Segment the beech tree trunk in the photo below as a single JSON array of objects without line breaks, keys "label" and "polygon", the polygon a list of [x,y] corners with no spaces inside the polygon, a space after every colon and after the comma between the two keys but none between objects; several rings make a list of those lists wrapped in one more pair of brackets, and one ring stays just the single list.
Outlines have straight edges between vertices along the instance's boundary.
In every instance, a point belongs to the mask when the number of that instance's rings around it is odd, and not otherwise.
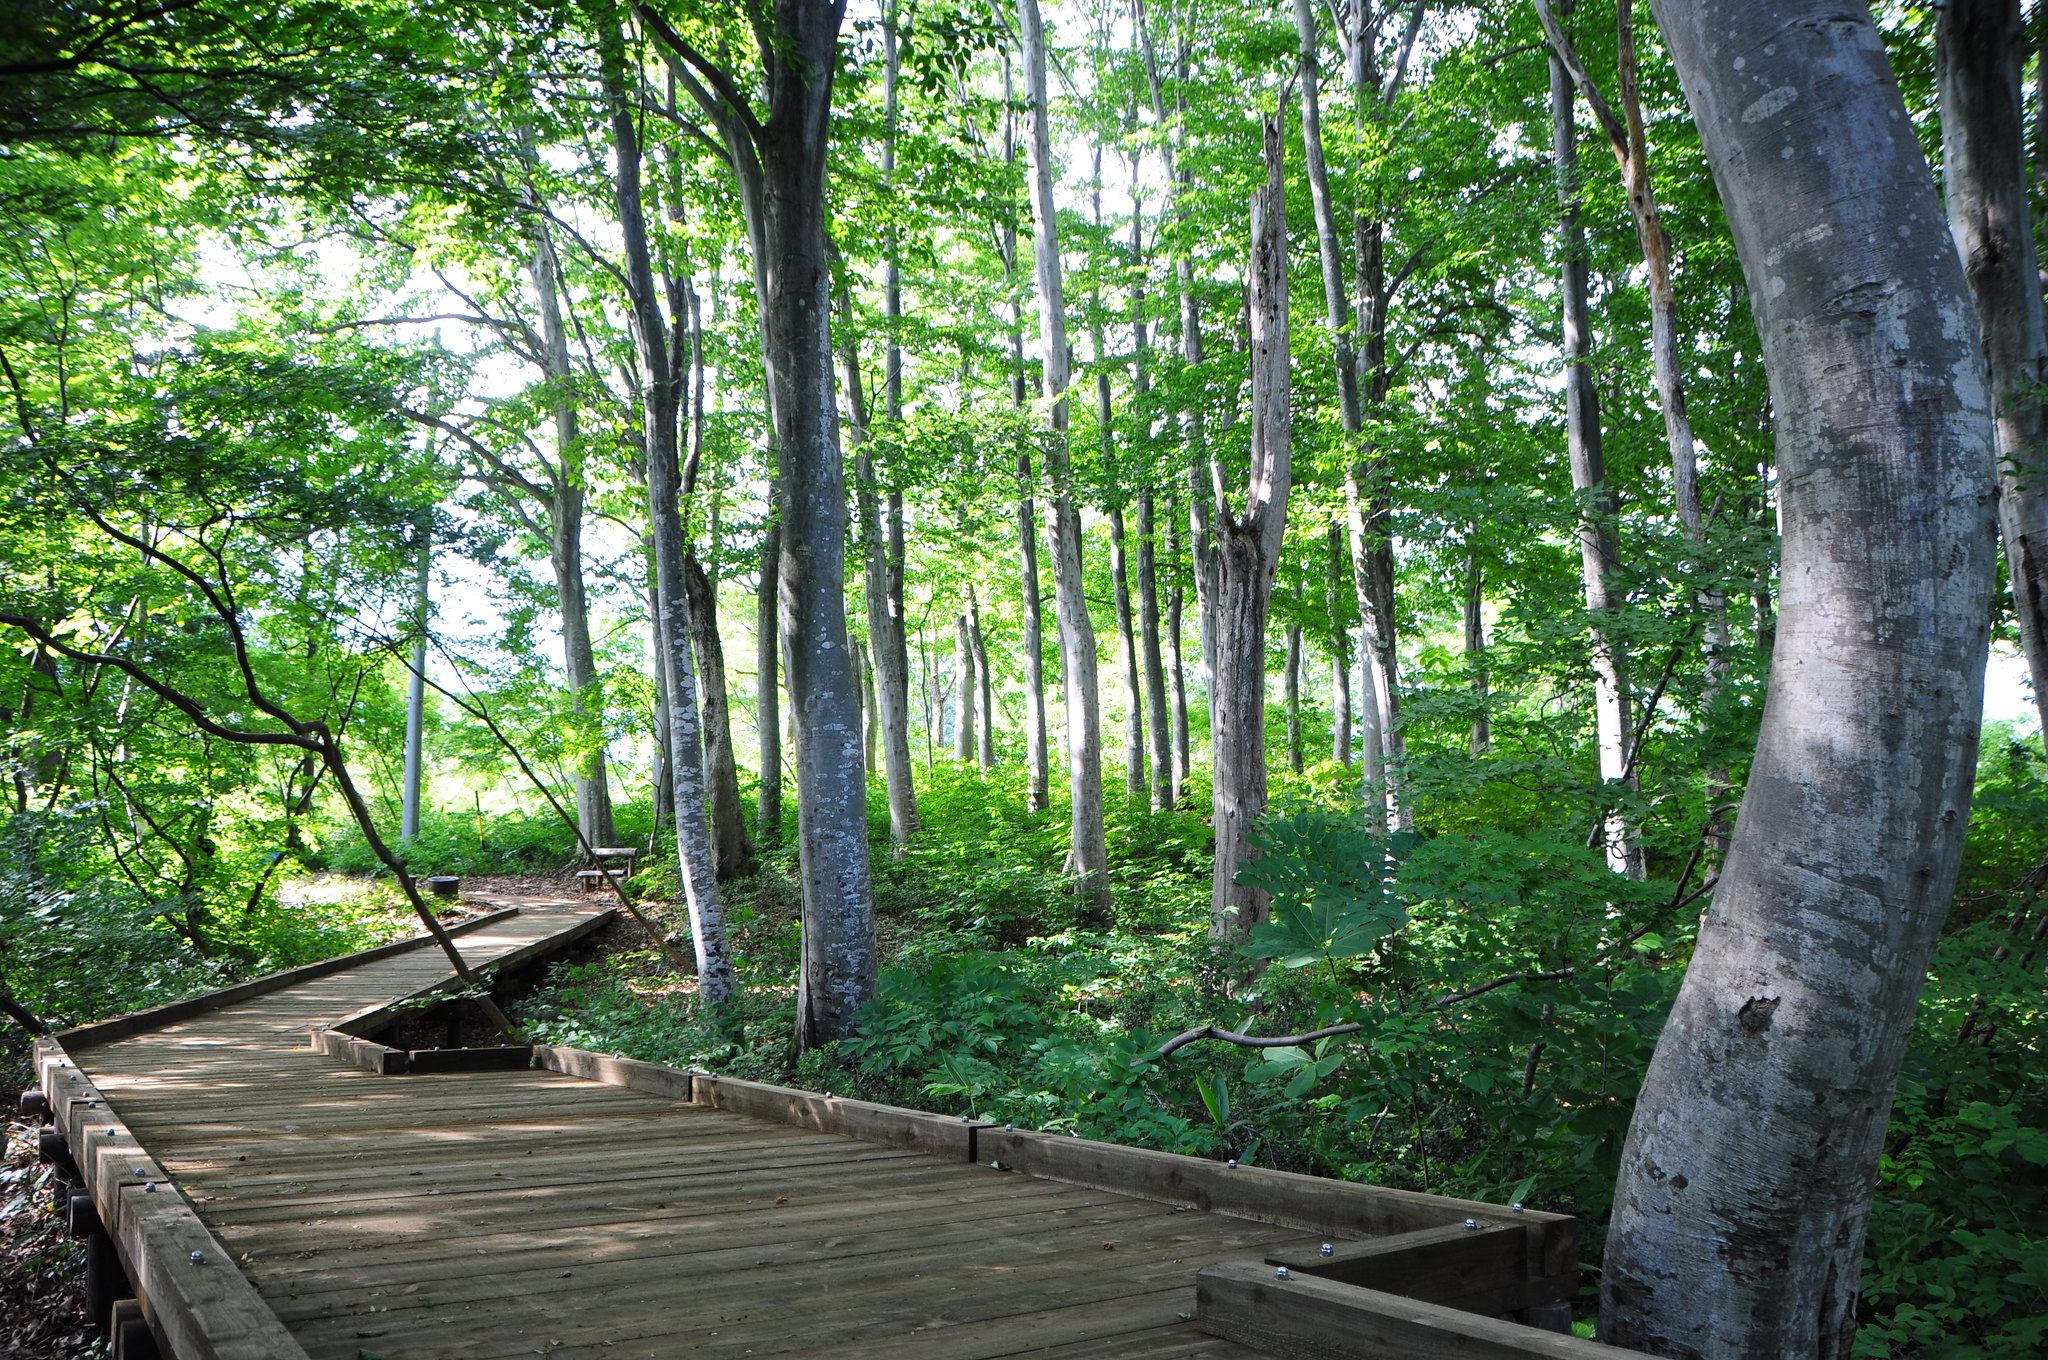
[{"label": "beech tree trunk", "polygon": [[[1584,231],[1579,214],[1576,123],[1572,79],[1554,48],[1549,55],[1553,149],[1560,205],[1561,300],[1565,373],[1567,450],[1573,484],[1585,507],[1579,522],[1583,592],[1590,618],[1600,779],[1617,787],[1615,797],[1635,784],[1627,747],[1632,728],[1626,654],[1610,623],[1618,603],[1611,580],[1619,567],[1613,522],[1618,507],[1606,481],[1598,397],[1588,360],[1592,345],[1588,306],[1588,271]],[[1603,839],[1610,868],[1632,878],[1644,878],[1644,863],[1637,831],[1627,815],[1617,810],[1605,815]]]},{"label": "beech tree trunk", "polygon": [[1937,13],[1937,61],[1949,222],[1977,308],[1993,396],[2000,472],[1999,519],[2015,613],[2044,733],[2048,735],[2048,415],[2044,415],[2043,384],[2048,381],[2048,346],[2027,185],[2023,76],[2028,39],[2019,0],[1950,0]]},{"label": "beech tree trunk", "polygon": [[1286,653],[1283,678],[1288,765],[1291,771],[1299,775],[1304,769],[1301,708],[1301,685],[1303,658],[1302,629],[1298,622],[1289,622],[1286,628]]},{"label": "beech tree trunk", "polygon": [[1491,750],[1491,731],[1489,703],[1489,671],[1483,611],[1483,575],[1478,528],[1475,524],[1467,533],[1464,603],[1464,647],[1469,678],[1478,707],[1472,722],[1470,738],[1470,752],[1476,757]]},{"label": "beech tree trunk", "polygon": [[643,3],[635,11],[655,37],[692,72],[691,93],[717,123],[733,167],[756,267],[763,349],[782,480],[779,585],[793,712],[803,936],[798,1003],[798,1046],[805,1051],[852,1035],[856,1012],[875,992],[877,961],[860,731],[859,682],[851,664],[845,616],[844,549],[848,518],[834,385],[825,207],[828,124],[842,8],[809,0],[776,0],[756,22],[766,117],[731,95],[732,81]]},{"label": "beech tree trunk", "polygon": [[721,882],[753,875],[759,868],[744,818],[729,716],[729,698],[722,641],[718,628],[715,586],[692,551],[686,549],[683,566],[688,599],[688,615],[699,674],[710,826],[715,852],[717,877]]},{"label": "beech tree trunk", "polygon": [[1159,601],[1154,490],[1151,484],[1156,427],[1150,416],[1150,330],[1146,304],[1146,262],[1143,237],[1143,200],[1139,192],[1141,157],[1131,157],[1133,211],[1130,248],[1133,271],[1131,310],[1134,350],[1132,366],[1134,395],[1142,417],[1142,484],[1133,497],[1136,518],[1137,638],[1145,709],[1144,718],[1150,769],[1150,809],[1157,813],[1173,805],[1172,750]]},{"label": "beech tree trunk", "polygon": [[[757,796],[756,838],[761,847],[773,849],[783,843],[782,758],[780,686],[781,643],[778,604],[782,535],[780,477],[772,474],[767,493],[769,519],[762,539],[756,598],[756,727],[760,769]],[[771,449],[771,457],[779,462],[779,450]]]},{"label": "beech tree trunk", "polygon": [[1237,515],[1219,493],[1212,522],[1217,563],[1214,583],[1218,641],[1212,707],[1214,869],[1210,933],[1215,939],[1240,939],[1271,912],[1266,891],[1235,882],[1239,870],[1256,856],[1249,835],[1266,808],[1265,707],[1265,636],[1268,606],[1283,540],[1291,480],[1291,422],[1286,237],[1281,121],[1276,114],[1265,121],[1266,184],[1251,197],[1248,283],[1252,404],[1252,445],[1244,511]]},{"label": "beech tree trunk", "polygon": [[680,874],[695,947],[699,1004],[717,1011],[729,1007],[737,992],[707,815],[707,779],[685,583],[683,531],[680,512],[679,399],[684,378],[673,352],[652,272],[641,194],[641,153],[621,34],[607,28],[601,39],[601,66],[610,113],[616,162],[615,198],[625,258],[631,321],[640,369],[642,430],[648,477],[649,516],[658,603],[656,635],[667,694],[670,766]]},{"label": "beech tree trunk", "polygon": [[1164,656],[1161,634],[1162,623],[1158,586],[1154,496],[1149,489],[1140,491],[1135,499],[1137,515],[1138,634],[1141,648],[1150,762],[1150,809],[1155,812],[1166,811],[1174,802],[1173,757]]},{"label": "beech tree trunk", "polygon": [[[1028,445],[1020,446],[1017,457],[1019,558],[1022,612],[1021,647],[1025,695],[1025,753],[1028,810],[1042,813],[1049,805],[1049,761],[1043,657],[1042,593],[1038,561],[1037,520],[1033,465]],[[1019,279],[1017,238],[1013,220],[1006,213],[997,237],[1010,301],[1010,332],[1013,408],[1023,410],[1029,399],[1022,335],[1022,292]],[[1005,165],[1014,169],[1017,161],[1012,72],[1005,52],[1003,72]]]},{"label": "beech tree trunk", "polygon": [[[415,586],[415,615],[413,621],[416,634],[412,649],[407,703],[400,834],[402,842],[415,842],[420,834],[421,796],[423,768],[426,648],[430,604],[431,542],[429,527],[423,523],[417,536],[418,565]],[[29,702],[22,705],[24,718],[28,717]]]},{"label": "beech tree trunk", "polygon": [[967,613],[963,609],[955,618],[955,671],[958,678],[953,756],[958,763],[966,764],[975,760],[977,746],[975,713],[978,690],[974,655]]},{"label": "beech tree trunk", "polygon": [[995,713],[992,678],[985,637],[976,595],[970,582],[967,588],[967,616],[974,668],[977,677],[978,731],[978,762],[983,769],[993,769],[996,762],[994,739]]},{"label": "beech tree trunk", "polygon": [[586,712],[597,680],[581,549],[585,494],[582,473],[580,419],[572,374],[568,339],[560,308],[561,276],[550,235],[544,225],[537,230],[530,272],[541,322],[542,360],[549,387],[556,434],[555,464],[545,486],[550,566],[557,585],[566,679],[574,708],[597,738],[597,745],[575,762],[578,829],[592,846],[610,845],[616,837],[603,741],[603,714]]},{"label": "beech tree trunk", "polygon": [[[918,830],[913,765],[909,736],[909,669],[905,623],[901,607],[901,572],[892,570],[891,535],[900,540],[900,509],[885,526],[868,437],[870,417],[851,325],[851,298],[842,290],[841,309],[844,330],[839,347],[849,415],[848,437],[855,449],[855,497],[873,675],[874,700],[872,726],[879,730],[889,813],[892,856],[901,859]],[[871,753],[864,763],[872,767]]]},{"label": "beech tree trunk", "polygon": [[1334,519],[1329,522],[1327,537],[1328,551],[1325,584],[1325,603],[1330,622],[1328,642],[1332,663],[1331,699],[1332,717],[1332,757],[1345,769],[1350,769],[1353,760],[1352,711],[1350,680],[1351,658],[1350,633],[1345,621],[1343,582],[1344,535],[1341,525]]},{"label": "beech tree trunk", "polygon": [[1170,672],[1172,709],[1173,777],[1172,807],[1184,806],[1189,800],[1190,756],[1190,729],[1186,688],[1186,671],[1183,654],[1183,623],[1184,589],[1180,579],[1179,566],[1182,558],[1177,507],[1170,503],[1167,524],[1168,541],[1167,556],[1172,568],[1173,580],[1168,602],[1168,632],[1171,656]]},{"label": "beech tree trunk", "polygon": [[1084,919],[1106,923],[1113,906],[1108,872],[1101,775],[1096,639],[1084,592],[1081,519],[1072,491],[1067,445],[1070,368],[1053,175],[1044,32],[1037,0],[1018,0],[1027,99],[1031,115],[1029,175],[1035,225],[1034,248],[1041,327],[1042,364],[1048,396],[1055,398],[1043,460],[1052,498],[1049,517],[1054,549],[1056,615],[1061,655],[1071,807],[1069,866]]},{"label": "beech tree trunk", "polygon": [[1994,433],[1969,292],[1881,39],[1867,12],[1811,0],[1776,0],[1765,16],[1748,0],[1656,0],[1655,7],[1713,168],[1745,274],[1770,379],[1783,514],[1781,601],[1770,689],[1740,816],[1714,900],[1638,1100],[1624,1151],[1601,1289],[1604,1339],[1666,1355],[1846,1357],[1851,1352],[1865,1232],[1896,1076],[1962,852],[1974,771],[1993,580]]}]

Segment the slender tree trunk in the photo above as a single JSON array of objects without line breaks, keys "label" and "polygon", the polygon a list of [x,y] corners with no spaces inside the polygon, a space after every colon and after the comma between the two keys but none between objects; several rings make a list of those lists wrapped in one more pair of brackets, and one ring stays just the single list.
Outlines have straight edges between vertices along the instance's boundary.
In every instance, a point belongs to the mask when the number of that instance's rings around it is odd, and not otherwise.
[{"label": "slender tree trunk", "polygon": [[1161,633],[1162,626],[1157,577],[1156,529],[1153,493],[1148,489],[1140,491],[1135,499],[1137,511],[1137,564],[1139,623],[1151,773],[1150,808],[1159,813],[1171,807],[1174,801],[1172,736],[1169,724],[1167,687]]},{"label": "slender tree trunk", "polygon": [[686,548],[683,566],[691,628],[700,686],[710,825],[715,852],[717,877],[722,881],[751,876],[759,869],[744,818],[729,716],[729,701],[722,641],[718,628],[715,586],[693,553]]},{"label": "slender tree trunk", "polygon": [[[875,484],[876,470],[868,442],[869,414],[851,322],[851,297],[841,290],[842,333],[839,343],[849,419],[847,439],[855,448],[855,498],[875,690],[872,726],[880,728],[893,857],[902,858],[918,829],[912,756],[909,737],[909,686],[907,642],[901,604],[901,575],[891,570],[891,535],[900,540],[900,500],[892,500],[892,524],[885,526]],[[872,769],[872,752],[866,765]]]},{"label": "slender tree trunk", "polygon": [[[593,846],[609,846],[616,837],[603,742],[604,725],[589,623],[589,610],[580,544],[586,496],[582,476],[580,420],[567,335],[560,307],[562,279],[550,236],[544,225],[535,232],[535,251],[529,266],[541,321],[542,361],[549,388],[556,435],[556,460],[548,490],[549,561],[557,585],[567,686],[587,739],[594,738],[593,749],[579,754],[575,768],[577,824],[584,837]],[[588,711],[593,700],[601,711]]]},{"label": "slender tree trunk", "polygon": [[1471,729],[1470,750],[1474,756],[1485,755],[1492,746],[1489,701],[1489,670],[1483,610],[1483,580],[1478,528],[1476,524],[1467,531],[1466,544],[1464,606],[1464,647],[1468,673],[1477,706]]},{"label": "slender tree trunk", "polygon": [[[1096,365],[1097,421],[1103,465],[1108,486],[1112,585],[1124,692],[1126,797],[1131,808],[1144,807],[1147,797],[1146,752],[1144,726],[1144,694],[1140,675],[1128,559],[1123,487],[1120,482],[1114,439],[1114,406],[1100,293],[1094,294],[1092,311],[1097,320],[1091,331]],[[1102,147],[1098,141],[1094,149],[1094,186],[1092,197],[1094,223],[1099,233],[1103,226],[1101,199]]]},{"label": "slender tree trunk", "polygon": [[640,369],[643,435],[647,464],[650,533],[653,543],[662,663],[669,702],[667,717],[679,866],[695,946],[700,1004],[719,1012],[731,1005],[736,989],[706,810],[707,780],[685,582],[678,437],[679,397],[683,377],[674,361],[652,272],[641,195],[641,158],[634,101],[629,97],[624,44],[618,31],[607,29],[601,39],[601,64],[617,162],[615,199],[625,256],[631,321]]},{"label": "slender tree trunk", "polygon": [[657,661],[653,667],[654,705],[650,720],[655,750],[651,775],[652,805],[647,852],[652,855],[660,843],[668,808],[674,804],[673,766],[670,748],[671,733],[667,718],[669,703],[666,675],[667,644],[661,630],[661,614],[652,533],[643,536],[643,551],[647,559],[646,594],[652,649]]},{"label": "slender tree trunk", "polygon": [[1070,869],[1085,920],[1106,923],[1112,910],[1102,792],[1096,642],[1084,592],[1081,519],[1073,494],[1067,448],[1069,358],[1053,177],[1044,31],[1037,0],[1018,0],[1027,101],[1031,112],[1030,183],[1036,229],[1034,240],[1044,372],[1048,395],[1055,399],[1046,443],[1045,470],[1052,497],[1049,517],[1054,549],[1056,611],[1061,655],[1071,802]]},{"label": "slender tree trunk", "polygon": [[1183,645],[1184,588],[1180,581],[1179,566],[1182,557],[1178,527],[1178,507],[1170,504],[1167,520],[1168,530],[1167,558],[1172,566],[1173,580],[1168,599],[1168,634],[1170,646],[1171,716],[1173,751],[1173,778],[1172,807],[1185,806],[1190,799],[1191,745]]},{"label": "slender tree trunk", "polygon": [[870,776],[876,771],[876,760],[879,747],[879,727],[873,670],[868,650],[862,643],[858,631],[850,631],[850,645],[855,671],[861,678],[863,770]]},{"label": "slender tree trunk", "polygon": [[1332,662],[1331,702],[1332,714],[1332,756],[1344,769],[1349,770],[1353,761],[1352,708],[1350,681],[1351,654],[1350,635],[1345,620],[1343,585],[1344,536],[1341,525],[1334,518],[1328,525],[1327,539],[1328,551],[1325,584],[1325,605],[1330,620],[1329,649]]},{"label": "slender tree trunk", "polygon": [[[781,641],[778,608],[778,580],[780,571],[782,527],[780,476],[773,475],[767,491],[769,518],[760,549],[760,568],[756,596],[756,727],[760,766],[757,800],[756,839],[763,848],[774,849],[783,843],[782,752],[780,690]],[[779,452],[771,449],[771,455],[779,461]]]},{"label": "slender tree trunk", "polygon": [[958,680],[953,754],[956,761],[965,764],[975,761],[977,748],[975,712],[977,695],[976,668],[968,615],[964,609],[955,616],[955,670]]},{"label": "slender tree trunk", "polygon": [[2048,417],[2043,408],[2044,383],[2048,383],[2048,340],[2028,196],[2023,81],[2027,42],[2019,0],[1951,0],[1937,12],[1937,59],[1949,221],[1980,316],[1983,345],[1992,384],[2000,471],[2000,525],[2015,614],[2044,732],[2048,735]]},{"label": "slender tree trunk", "polygon": [[1141,423],[1141,485],[1135,493],[1138,614],[1137,628],[1150,770],[1150,809],[1155,812],[1166,811],[1173,803],[1172,750],[1164,660],[1162,650],[1153,474],[1155,425],[1150,412],[1150,330],[1146,305],[1143,203],[1139,193],[1140,157],[1131,161],[1133,209],[1131,229],[1132,286],[1131,309],[1134,344],[1133,387]]},{"label": "slender tree trunk", "polygon": [[973,661],[978,683],[978,761],[983,769],[993,769],[996,762],[994,738],[995,714],[992,677],[983,626],[976,596],[971,583],[967,587],[968,620]]},{"label": "slender tree trunk", "polygon": [[[1671,244],[1661,218],[1650,173],[1635,51],[1632,4],[1617,7],[1617,61],[1622,112],[1619,117],[1607,104],[1546,0],[1533,0],[1555,58],[1562,61],[1607,136],[1621,172],[1647,276],[1652,325],[1653,377],[1664,422],[1673,486],[1673,504],[1695,556],[1705,565],[1706,525],[1699,492],[1697,455],[1686,404],[1680,355],[1678,307],[1671,269]],[[1729,639],[1725,594],[1710,587],[1698,593],[1697,602],[1705,616],[1703,708],[1712,708],[1725,685]],[[1726,768],[1708,771],[1708,802],[1718,807],[1731,787]],[[1623,761],[1633,776],[1639,752],[1627,751]],[[1561,8],[1568,14],[1575,0],[1562,0]],[[1724,853],[1725,836],[1714,835]]]},{"label": "slender tree trunk", "polygon": [[1214,534],[1217,570],[1214,582],[1219,643],[1212,702],[1214,868],[1210,933],[1216,939],[1239,939],[1270,914],[1269,894],[1236,881],[1238,871],[1256,857],[1249,835],[1266,808],[1265,709],[1265,633],[1270,595],[1284,537],[1291,478],[1291,444],[1286,235],[1281,123],[1277,115],[1266,119],[1264,155],[1268,180],[1250,199],[1251,243],[1248,273],[1252,401],[1252,448],[1244,511],[1240,516],[1219,495],[1215,507]]},{"label": "slender tree trunk", "polygon": [[[1028,809],[1037,814],[1049,806],[1049,762],[1043,658],[1042,594],[1038,562],[1037,513],[1033,490],[1035,476],[1028,445],[1020,445],[1017,458],[1019,551],[1022,612],[1022,654],[1025,696],[1025,752]],[[1023,351],[1021,290],[1018,275],[1018,246],[1013,220],[1006,213],[997,239],[1004,265],[1006,290],[1010,300],[1010,341],[1013,408],[1023,410],[1029,399]],[[1012,73],[1006,53],[1003,61],[1005,166],[1014,168],[1017,161]]]},{"label": "slender tree trunk", "polygon": [[1968,819],[1993,581],[1993,430],[1969,296],[1920,147],[1869,14],[1809,0],[1779,0],[1762,26],[1755,5],[1729,0],[1654,3],[1728,212],[1769,370],[1783,501],[1782,609],[1768,701],[1733,843],[1686,975],[1637,1102],[1624,1152],[1602,1281],[1604,1338],[1666,1355],[1847,1357],[1852,1346],[1863,1242],[1895,1082],[1930,957],[1952,892]]},{"label": "slender tree trunk", "polygon": [[[1619,564],[1613,522],[1618,507],[1605,476],[1598,397],[1588,360],[1592,346],[1588,307],[1588,272],[1584,231],[1579,214],[1576,123],[1572,80],[1565,65],[1553,49],[1549,57],[1554,162],[1560,203],[1561,298],[1565,371],[1567,448],[1573,485],[1584,506],[1579,525],[1583,589],[1591,625],[1599,767],[1602,781],[1616,787],[1616,797],[1634,784],[1627,746],[1632,728],[1625,650],[1612,628],[1618,602],[1611,582]],[[1608,812],[1603,837],[1610,868],[1638,880],[1646,873],[1637,831],[1626,813]]]},{"label": "slender tree trunk", "polygon": [[415,588],[415,614],[413,622],[416,634],[412,650],[407,704],[401,825],[401,840],[408,843],[416,841],[420,834],[425,698],[426,636],[430,605],[431,539],[428,527],[422,524],[417,546],[419,558]]},{"label": "slender tree trunk", "polygon": [[1301,708],[1301,685],[1303,658],[1301,624],[1292,621],[1287,624],[1285,633],[1286,657],[1283,674],[1284,702],[1286,721],[1287,757],[1290,771],[1299,775],[1304,769]]}]

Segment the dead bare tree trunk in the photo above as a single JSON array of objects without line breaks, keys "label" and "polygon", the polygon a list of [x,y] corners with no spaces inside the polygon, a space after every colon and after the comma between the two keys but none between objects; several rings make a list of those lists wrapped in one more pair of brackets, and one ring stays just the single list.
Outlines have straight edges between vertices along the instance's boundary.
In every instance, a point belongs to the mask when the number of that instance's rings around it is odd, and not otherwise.
[{"label": "dead bare tree trunk", "polygon": [[1212,706],[1214,868],[1210,933],[1216,939],[1240,939],[1270,912],[1270,898],[1263,890],[1236,882],[1238,871],[1255,857],[1249,834],[1266,807],[1265,710],[1265,635],[1269,600],[1283,542],[1291,481],[1291,423],[1285,206],[1281,122],[1277,113],[1265,122],[1266,184],[1250,199],[1251,247],[1248,268],[1252,403],[1252,447],[1244,510],[1238,515],[1222,495],[1222,473],[1217,470],[1213,528],[1218,570],[1214,582],[1219,641]]}]

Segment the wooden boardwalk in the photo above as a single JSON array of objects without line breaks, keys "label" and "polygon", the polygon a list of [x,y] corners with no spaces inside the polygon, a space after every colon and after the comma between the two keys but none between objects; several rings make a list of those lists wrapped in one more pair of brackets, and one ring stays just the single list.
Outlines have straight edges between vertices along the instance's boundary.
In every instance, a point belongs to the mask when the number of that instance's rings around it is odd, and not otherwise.
[{"label": "wooden boardwalk", "polygon": [[[405,949],[203,1011],[72,1032],[42,1051],[43,1084],[158,1336],[178,1356],[242,1360],[479,1360],[523,1356],[777,1356],[1216,1360],[1260,1354],[1196,1327],[1196,1272],[1223,1260],[1312,1262],[1327,1242],[1450,1224],[1471,1209],[1474,1238],[1507,1234],[1515,1298],[1490,1310],[1541,1300],[1521,1282],[1560,1274],[1575,1239],[1566,1220],[1119,1149],[558,1050],[537,1051],[549,1068],[383,1076],[308,1045],[319,1027],[446,982],[446,961],[431,947]],[[459,937],[469,963],[536,957],[597,922],[601,901],[536,901]]]}]

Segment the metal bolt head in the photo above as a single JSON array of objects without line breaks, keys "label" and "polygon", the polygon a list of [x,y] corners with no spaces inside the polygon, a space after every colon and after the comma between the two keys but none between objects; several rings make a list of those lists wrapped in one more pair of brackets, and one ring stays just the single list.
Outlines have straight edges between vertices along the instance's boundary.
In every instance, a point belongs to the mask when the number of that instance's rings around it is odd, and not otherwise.
[{"label": "metal bolt head", "polygon": [[1477,1219],[1467,1219],[1464,1226],[1468,1230],[1476,1230],[1479,1226]]},{"label": "metal bolt head", "polygon": [[1331,1257],[1334,1253],[1334,1246],[1330,1243],[1323,1243],[1320,1247],[1320,1254],[1324,1257]]},{"label": "metal bolt head", "polygon": [[191,1264],[196,1266],[204,1264],[205,1258],[203,1252],[194,1250],[190,1255],[189,1260]]},{"label": "metal bolt head", "polygon": [[108,1137],[117,1136],[117,1130],[113,1127],[108,1127],[105,1132]]},{"label": "metal bolt head", "polygon": [[1290,1273],[1288,1268],[1284,1266],[1276,1267],[1276,1278],[1282,1280],[1290,1279]]},{"label": "metal bolt head", "polygon": [[963,1114],[961,1117],[961,1122],[966,1123],[971,1121],[971,1116],[967,1114]]},{"label": "metal bolt head", "polygon": [[1005,1131],[1014,1131],[1016,1126],[1012,1123],[1006,1123],[1005,1127]]},{"label": "metal bolt head", "polygon": [[1524,1205],[1520,1202],[1515,1202],[1510,1205],[1511,1212],[1518,1214],[1524,1212]]},{"label": "metal bolt head", "polygon": [[156,1182],[152,1180],[145,1182],[143,1188],[146,1193],[153,1193],[156,1189]]},{"label": "metal bolt head", "polygon": [[1236,1169],[1239,1164],[1237,1160],[1233,1158],[1228,1160],[1226,1164],[1228,1169]]},{"label": "metal bolt head", "polygon": [[145,1176],[147,1171],[146,1167],[139,1166],[132,1168],[132,1174],[139,1177]]}]

